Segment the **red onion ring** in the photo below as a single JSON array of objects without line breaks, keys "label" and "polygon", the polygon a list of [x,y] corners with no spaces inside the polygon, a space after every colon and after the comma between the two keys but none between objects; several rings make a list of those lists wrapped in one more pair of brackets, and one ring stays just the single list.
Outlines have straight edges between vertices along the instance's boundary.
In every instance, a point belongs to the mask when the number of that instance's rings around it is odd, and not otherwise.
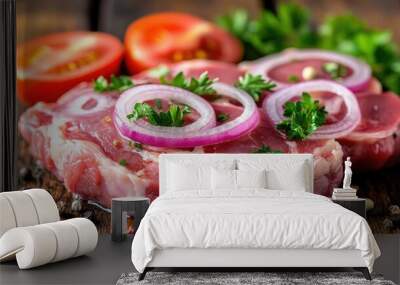
[{"label": "red onion ring", "polygon": [[276,89],[279,89],[293,85],[294,83],[280,82],[268,77],[268,72],[272,69],[280,65],[288,63],[297,60],[303,60],[309,58],[319,59],[336,62],[352,69],[353,73],[348,77],[344,78],[337,82],[345,86],[354,92],[360,91],[364,89],[368,86],[371,75],[371,70],[369,65],[353,57],[328,51],[308,49],[309,50],[300,50],[292,49],[284,52],[267,56],[249,63],[243,63],[242,67],[246,68],[249,73],[258,74],[262,75],[265,79],[274,81],[277,85]]},{"label": "red onion ring", "polygon": [[[122,123],[126,125],[137,125],[138,127],[143,129],[141,133],[148,134],[156,133],[168,136],[172,133],[175,134],[183,134],[203,129],[207,129],[215,126],[216,122],[215,116],[215,112],[207,101],[201,97],[183,89],[165,85],[153,84],[148,84],[135,87],[123,93],[117,101],[115,108],[115,114],[118,114],[119,120]],[[181,127],[171,127],[155,126],[143,121],[131,122],[126,116],[131,113],[132,109],[135,104],[150,100],[159,99],[161,96],[187,105],[197,110],[200,114],[200,118],[191,124]]]},{"label": "red onion ring", "polygon": [[316,132],[309,136],[309,139],[328,139],[342,137],[348,134],[355,129],[361,120],[361,115],[359,106],[356,97],[350,90],[339,84],[331,81],[323,80],[315,80],[313,81],[303,82],[280,90],[267,97],[263,102],[263,109],[271,121],[276,125],[286,118],[283,114],[284,112],[283,107],[286,102],[295,97],[299,97],[304,92],[314,92],[321,91],[330,92],[342,97],[347,109],[345,116],[339,122],[319,127]]},{"label": "red onion ring", "polygon": [[[250,96],[243,92],[229,85],[221,83],[214,83],[213,86],[217,93],[237,100],[243,105],[244,109],[243,113],[237,118],[224,124],[214,127],[215,121],[215,113],[210,104],[201,97],[190,92],[179,88],[163,85],[146,85],[135,87],[123,93],[117,102],[114,113],[114,122],[121,136],[146,144],[159,147],[179,147],[186,148],[219,143],[234,139],[253,129],[259,122],[259,116],[256,105]],[[137,122],[130,122],[126,117],[135,103],[152,98],[158,98],[162,95],[176,100],[187,104],[197,110],[204,119],[201,124],[197,122],[202,119],[184,127],[163,127],[153,126],[149,124],[144,125]]]},{"label": "red onion ring", "polygon": [[110,94],[101,94],[94,91],[92,87],[79,86],[71,90],[61,97],[58,101],[60,108],[60,113],[66,116],[71,117],[85,117],[92,116],[99,113],[103,112],[109,109],[114,105],[115,101]]}]

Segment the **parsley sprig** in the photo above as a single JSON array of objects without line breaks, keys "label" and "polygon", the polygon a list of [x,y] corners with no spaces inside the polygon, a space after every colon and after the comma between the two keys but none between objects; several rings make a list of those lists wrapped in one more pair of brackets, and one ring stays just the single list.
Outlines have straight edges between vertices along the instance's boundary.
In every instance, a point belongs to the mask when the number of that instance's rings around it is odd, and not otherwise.
[{"label": "parsley sprig", "polygon": [[170,70],[168,67],[168,66],[162,64],[160,65],[150,69],[148,72],[148,74],[150,77],[157,78],[161,78],[161,80],[165,79],[165,78],[169,73],[170,75]]},{"label": "parsley sprig", "polygon": [[217,18],[217,24],[228,31],[239,39],[242,43],[244,47],[244,60],[252,60],[265,55],[278,52],[288,47],[308,47],[316,44],[316,36],[311,25],[311,19],[309,11],[295,4],[284,4],[277,7],[276,13],[268,10],[263,11],[257,19],[251,19],[248,13],[244,10],[238,10],[223,16]]},{"label": "parsley sprig", "polygon": [[263,144],[264,145],[260,145],[262,146],[253,151],[253,153],[282,153],[282,151],[273,149],[267,145]]},{"label": "parsley sprig", "polygon": [[185,105],[183,107],[173,104],[170,105],[168,111],[164,112],[160,111],[160,112],[155,111],[149,104],[145,103],[136,103],[131,113],[126,116],[130,120],[135,121],[139,119],[144,118],[152,125],[169,127],[182,127],[184,123],[184,115],[191,113],[190,107]]},{"label": "parsley sprig", "polygon": [[299,77],[296,75],[293,74],[288,76],[288,81],[292,83],[296,83],[300,81]]},{"label": "parsley sprig", "polygon": [[240,77],[236,83],[235,86],[240,89],[246,92],[257,102],[260,100],[261,93],[265,91],[272,91],[276,86],[276,84],[270,81],[266,81],[261,75],[253,75],[249,73],[244,74],[246,75]]},{"label": "parsley sprig", "polygon": [[97,92],[102,92],[115,91],[122,92],[134,86],[132,79],[128,76],[123,75],[119,76],[116,76],[112,75],[109,82],[105,77],[101,76],[100,76],[94,81],[93,86],[94,90]]},{"label": "parsley sprig", "polygon": [[185,89],[199,95],[212,95],[216,94],[216,92],[211,85],[217,80],[213,79],[210,79],[207,72],[203,72],[198,78],[192,77],[189,79],[186,78],[183,72],[179,72],[178,74],[174,76],[170,81],[164,76],[159,77],[161,83]]},{"label": "parsley sprig", "polygon": [[347,75],[347,71],[346,67],[338,63],[334,62],[326,62],[322,67],[323,71],[329,74],[330,77],[335,80],[341,79]]},{"label": "parsley sprig", "polygon": [[221,113],[217,115],[217,121],[220,122],[227,122],[225,121],[229,120],[230,117],[229,114],[223,113]]},{"label": "parsley sprig", "polygon": [[287,138],[290,140],[302,140],[306,139],[309,135],[316,131],[319,127],[325,123],[326,119],[327,113],[324,106],[320,105],[318,100],[313,100],[309,93],[304,92],[301,97],[301,100],[294,102],[286,102],[284,106],[284,116],[288,118],[284,120],[277,124],[277,129],[286,134]]},{"label": "parsley sprig", "polygon": [[120,165],[126,167],[127,166],[127,162],[126,159],[120,159],[119,162]]}]

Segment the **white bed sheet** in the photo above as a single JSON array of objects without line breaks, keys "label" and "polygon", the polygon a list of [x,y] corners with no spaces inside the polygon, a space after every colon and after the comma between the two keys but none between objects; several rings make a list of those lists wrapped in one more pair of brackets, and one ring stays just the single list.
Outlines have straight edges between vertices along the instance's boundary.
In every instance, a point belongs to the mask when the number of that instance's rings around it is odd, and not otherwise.
[{"label": "white bed sheet", "polygon": [[132,261],[136,269],[141,273],[152,259],[155,249],[178,248],[261,248],[284,249],[356,249],[361,251],[361,255],[370,271],[372,271],[374,260],[381,254],[366,220],[354,213],[332,202],[328,198],[307,192],[250,189],[246,191],[221,192],[219,197],[203,195],[199,196],[197,191],[186,191],[182,193],[167,193],[157,198],[151,205],[140,225],[135,235],[132,246]]}]

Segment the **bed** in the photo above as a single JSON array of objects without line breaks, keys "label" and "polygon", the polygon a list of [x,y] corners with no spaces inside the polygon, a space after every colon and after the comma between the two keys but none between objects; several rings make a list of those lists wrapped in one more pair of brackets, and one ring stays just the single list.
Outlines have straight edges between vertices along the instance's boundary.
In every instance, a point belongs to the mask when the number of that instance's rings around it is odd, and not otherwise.
[{"label": "bed", "polygon": [[334,203],[327,197],[313,194],[313,158],[311,154],[165,154],[160,156],[159,165],[160,196],[151,204],[136,233],[132,245],[132,261],[135,267],[140,273],[139,280],[143,279],[148,271],[155,268],[212,267],[234,267],[241,271],[245,268],[296,267],[351,267],[362,271],[365,277],[369,280],[374,261],[381,254],[366,220],[360,216]]}]

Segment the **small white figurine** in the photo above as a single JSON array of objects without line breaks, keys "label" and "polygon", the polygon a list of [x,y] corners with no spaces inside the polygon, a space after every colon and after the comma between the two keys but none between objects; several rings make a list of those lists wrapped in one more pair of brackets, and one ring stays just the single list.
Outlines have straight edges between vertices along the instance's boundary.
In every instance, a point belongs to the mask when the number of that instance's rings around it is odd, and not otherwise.
[{"label": "small white figurine", "polygon": [[343,185],[343,189],[352,189],[351,187],[352,171],[351,169],[352,163],[350,159],[350,157],[347,157],[346,161],[344,162],[345,166],[344,176]]},{"label": "small white figurine", "polygon": [[72,199],[71,210],[74,211],[81,211],[82,209],[82,202],[80,196],[76,194],[74,194],[72,195]]}]

